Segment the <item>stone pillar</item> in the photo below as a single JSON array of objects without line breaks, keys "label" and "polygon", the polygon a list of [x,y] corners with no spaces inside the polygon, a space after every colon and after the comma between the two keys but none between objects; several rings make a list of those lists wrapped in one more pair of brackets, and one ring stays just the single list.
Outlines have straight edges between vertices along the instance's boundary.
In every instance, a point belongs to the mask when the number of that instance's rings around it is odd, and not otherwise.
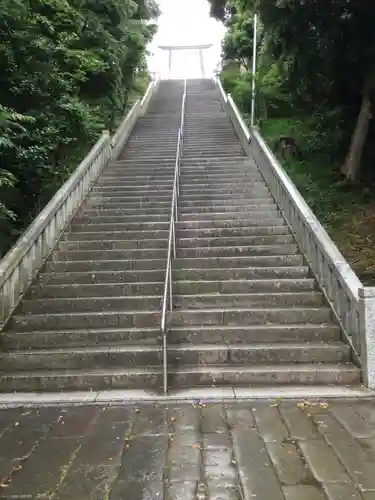
[{"label": "stone pillar", "polygon": [[171,77],[172,61],[172,51],[173,50],[169,49],[169,61],[168,76],[169,80]]},{"label": "stone pillar", "polygon": [[375,389],[375,287],[366,287],[359,289],[359,326],[361,355],[360,357],[364,382],[365,386],[373,390]]},{"label": "stone pillar", "polygon": [[201,49],[199,49],[199,54],[200,64],[202,76],[203,79],[205,76],[204,63],[203,54],[203,50]]}]

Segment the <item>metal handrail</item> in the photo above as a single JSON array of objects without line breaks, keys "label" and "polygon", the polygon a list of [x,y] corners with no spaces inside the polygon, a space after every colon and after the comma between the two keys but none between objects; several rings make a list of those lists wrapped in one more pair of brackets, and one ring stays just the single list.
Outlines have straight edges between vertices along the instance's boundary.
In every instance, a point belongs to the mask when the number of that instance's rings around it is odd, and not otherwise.
[{"label": "metal handrail", "polygon": [[178,138],[174,176],[169,231],[167,259],[166,271],[162,306],[161,323],[161,330],[163,346],[163,384],[164,394],[166,395],[168,391],[168,373],[167,350],[167,321],[168,301],[169,303],[169,310],[172,311],[173,307],[172,266],[172,262],[176,257],[176,223],[178,220],[178,211],[180,191],[180,166],[183,149],[184,137],[186,98],[186,79],[184,85],[184,91],[182,99],[181,112],[181,121],[178,133]]}]

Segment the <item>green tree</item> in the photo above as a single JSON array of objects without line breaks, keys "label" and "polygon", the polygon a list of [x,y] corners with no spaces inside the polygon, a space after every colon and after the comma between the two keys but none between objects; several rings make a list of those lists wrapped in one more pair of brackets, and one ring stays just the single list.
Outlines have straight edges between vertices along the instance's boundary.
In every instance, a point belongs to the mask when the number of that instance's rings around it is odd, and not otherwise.
[{"label": "green tree", "polygon": [[[375,34],[372,21],[375,10],[375,4],[369,0],[334,0],[328,5],[322,0],[296,0],[292,2],[288,0],[247,0],[232,0],[224,3],[220,0],[210,0],[212,13],[228,23],[228,14],[231,5],[234,9],[246,8],[250,18],[256,9],[259,14],[265,34],[264,55],[282,70],[282,77],[296,107],[306,113],[318,112],[330,115],[337,109],[346,117],[347,128],[342,131],[342,144],[349,142],[350,146],[347,152],[341,171],[348,181],[357,181],[361,173],[362,159],[372,115],[372,106],[374,86]],[[242,46],[246,54],[246,40]],[[236,40],[241,40],[237,34]]]},{"label": "green tree", "polygon": [[[114,129],[127,109],[129,98],[135,86],[139,68],[144,68],[146,48],[156,30],[152,18],[159,13],[154,2],[142,0],[27,0],[3,0],[0,17],[0,109],[5,113],[12,113],[13,119],[5,114],[0,122],[0,136],[4,146],[11,137],[12,146],[0,150],[2,171],[7,173],[3,178],[0,194],[3,210],[15,216],[0,225],[2,245],[12,235],[20,231],[57,189],[95,141],[103,128]],[[13,125],[22,116],[30,117],[20,128]]]}]

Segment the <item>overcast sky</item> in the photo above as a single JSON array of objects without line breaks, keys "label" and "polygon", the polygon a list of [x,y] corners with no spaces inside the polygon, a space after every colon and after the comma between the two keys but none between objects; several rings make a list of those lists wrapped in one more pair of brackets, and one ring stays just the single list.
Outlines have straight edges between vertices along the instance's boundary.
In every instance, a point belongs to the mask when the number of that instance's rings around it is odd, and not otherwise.
[{"label": "overcast sky", "polygon": [[[209,17],[209,4],[207,0],[158,0],[162,14],[158,20],[159,30],[150,48],[152,55],[149,63],[151,71],[157,71],[164,77],[168,77],[168,54],[158,49],[158,45],[184,45],[213,44],[213,48],[205,51],[204,60],[206,71],[206,77],[210,77],[220,58],[220,46],[224,31],[222,24]],[[194,52],[174,52],[172,63],[172,77],[177,78],[188,77],[192,78],[201,76],[198,54]]]}]

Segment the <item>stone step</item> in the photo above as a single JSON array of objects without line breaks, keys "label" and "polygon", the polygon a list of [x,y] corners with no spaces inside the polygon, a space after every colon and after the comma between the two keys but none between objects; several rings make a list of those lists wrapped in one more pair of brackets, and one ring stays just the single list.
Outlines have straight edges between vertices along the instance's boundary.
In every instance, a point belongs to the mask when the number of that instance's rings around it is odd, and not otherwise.
[{"label": "stone step", "polygon": [[257,211],[253,212],[244,210],[245,206],[244,205],[242,211],[231,211],[229,206],[227,211],[219,212],[194,212],[192,206],[192,211],[188,212],[184,212],[180,214],[179,220],[182,222],[187,221],[213,221],[224,220],[233,219],[231,220],[240,219],[246,219],[248,220],[253,219],[255,222],[258,218],[264,221],[270,219],[275,225],[279,225],[280,221],[284,220],[282,217],[280,212]]},{"label": "stone step", "polygon": [[[231,172],[233,168],[233,164],[245,166],[255,166],[254,162],[250,159],[242,155],[234,156],[234,154],[231,158],[219,159],[214,156],[210,158],[200,157],[198,153],[195,158],[191,158],[187,159],[183,156],[181,162],[182,167],[188,166],[192,167],[196,165],[200,165],[204,168],[210,168],[210,166],[220,167],[228,172],[228,166]],[[186,168],[182,168],[181,171],[184,172]]]},{"label": "stone step", "polygon": [[[174,307],[177,309],[201,309],[217,307],[219,308],[228,307],[234,308],[239,307],[257,308],[260,307],[269,308],[298,307],[304,306],[311,307],[320,306],[324,304],[324,298],[322,293],[311,291],[309,292],[296,292],[290,293],[286,292],[256,293],[204,293],[188,295],[178,295],[174,297]],[[112,306],[108,305],[107,309]],[[140,309],[142,304],[139,304]]]},{"label": "stone step", "polygon": [[204,268],[233,268],[238,267],[242,268],[247,267],[264,267],[297,266],[301,266],[305,263],[302,255],[296,254],[298,255],[250,256],[219,256],[215,258],[209,257],[183,258],[178,258],[173,261],[173,267],[176,269],[187,269],[191,268],[195,269]]},{"label": "stone step", "polygon": [[175,164],[176,158],[176,152],[163,154],[163,152],[157,153],[153,153],[147,154],[139,152],[138,154],[132,153],[134,154],[126,154],[126,152],[121,156],[121,161],[127,161],[132,164],[132,168],[136,168],[137,165],[142,164],[148,165],[150,169],[156,164],[159,163],[162,165],[164,161],[169,161],[172,165]]},{"label": "stone step", "polygon": [[101,241],[114,240],[121,241],[134,239],[139,240],[144,239],[148,240],[153,238],[153,236],[157,239],[168,239],[169,233],[169,229],[161,230],[139,230],[107,231],[94,231],[90,228],[86,227],[86,231],[65,233],[63,236],[63,240],[68,241]]},{"label": "stone step", "polygon": [[182,388],[202,386],[218,387],[223,386],[268,386],[293,384],[298,385],[351,385],[360,383],[360,369],[348,363],[336,364],[327,364],[322,365],[316,364],[273,365],[243,366],[204,366],[178,369],[169,373],[170,388]]},{"label": "stone step", "polygon": [[122,156],[129,146],[139,143],[143,144],[142,149],[148,151],[155,145],[162,143],[164,141],[171,145],[177,145],[178,137],[178,133],[180,126],[180,122],[174,121],[170,124],[168,124],[163,120],[154,120],[144,124],[139,128],[135,127],[129,139],[124,146],[121,155]]},{"label": "stone step", "polygon": [[[304,365],[264,365],[248,367],[238,366],[214,366],[174,370],[169,375],[170,387],[175,388],[201,386],[230,386],[237,385],[268,386],[292,384],[297,385],[325,385],[330,384],[351,385],[359,383],[360,379],[359,369],[351,365],[345,364],[328,364],[322,365],[306,364]],[[162,382],[162,370],[155,368],[135,368],[127,370],[119,369],[56,371],[16,372],[7,374],[0,379],[0,390],[5,392],[24,391],[32,391],[36,392],[45,391],[54,392],[62,390],[88,390],[133,389],[161,390]]]},{"label": "stone step", "polygon": [[109,271],[128,270],[139,271],[157,269],[165,269],[166,256],[164,254],[164,258],[158,259],[134,259],[122,260],[104,261],[106,260],[98,261],[76,261],[54,262],[48,262],[45,267],[46,272],[54,272],[58,273],[67,272],[86,272]]},{"label": "stone step", "polygon": [[46,331],[6,332],[3,333],[2,342],[3,348],[8,351],[32,349],[67,348],[97,346],[102,344],[121,345],[140,345],[161,346],[162,341],[160,328],[129,329],[113,328],[104,329],[79,329]]},{"label": "stone step", "polygon": [[105,211],[102,215],[96,215],[90,216],[85,213],[80,215],[75,218],[73,224],[76,225],[80,224],[85,225],[89,228],[91,224],[107,224],[129,222],[152,222],[169,222],[170,218],[170,210],[162,214],[158,213],[154,214],[144,214],[142,213],[138,214],[134,213],[130,215],[122,215],[121,213],[116,215],[106,215]]},{"label": "stone step", "polygon": [[100,177],[98,185],[104,185],[116,183],[118,182],[125,183],[128,185],[141,185],[144,181],[148,184],[168,184],[169,182],[173,182],[173,175],[166,174],[160,173],[160,175],[153,174],[144,176],[142,175],[128,175],[128,172],[125,170],[120,173],[113,172],[106,170],[106,174],[104,174]]},{"label": "stone step", "polygon": [[[225,281],[242,280],[240,281],[258,280],[283,279],[297,280],[309,277],[309,270],[307,266],[293,267],[282,267],[225,268],[211,269],[190,269],[174,270],[173,274],[176,290],[178,290],[179,282],[184,281],[197,282],[202,284],[202,291],[205,287],[204,281],[219,281],[225,287]],[[84,272],[46,273],[42,273],[39,277],[38,282],[44,286],[51,286],[89,284],[94,284],[96,285],[110,283],[118,284],[121,283],[130,284],[140,282],[148,282],[153,283],[160,282],[164,282],[165,276],[165,263],[163,268],[158,270],[154,269],[134,272],[133,270]]]},{"label": "stone step", "polygon": [[[170,215],[171,203],[167,204],[166,202],[162,207],[142,208],[114,208],[110,206],[109,208],[85,208],[84,206],[78,216],[79,217],[114,216],[131,216],[133,215],[141,217],[142,216],[163,215]],[[271,206],[267,211],[272,209]]]},{"label": "stone step", "polygon": [[169,159],[176,159],[177,147],[177,140],[176,143],[171,146],[165,145],[152,144],[141,146],[129,146],[125,148],[121,156],[121,159],[146,159],[150,157],[154,158]]},{"label": "stone step", "polygon": [[175,123],[177,125],[170,130],[154,126],[152,127],[146,127],[141,130],[134,129],[133,133],[130,137],[128,144],[134,144],[139,142],[149,147],[150,143],[154,144],[157,143],[162,143],[165,141],[172,144],[177,144],[178,136],[178,131],[180,124]]},{"label": "stone step", "polygon": [[189,144],[184,143],[183,153],[185,158],[189,159],[189,156],[196,156],[198,150],[203,156],[213,156],[217,157],[224,156],[239,156],[244,152],[241,146],[233,143],[221,144],[221,142],[213,141],[209,144],[205,143],[200,145],[198,143],[195,145],[190,142]]},{"label": "stone step", "polygon": [[125,197],[121,202],[110,200],[108,198],[104,201],[100,199],[94,199],[89,197],[85,201],[83,205],[84,210],[89,209],[112,209],[125,210],[129,213],[140,212],[146,212],[150,210],[157,209],[170,210],[172,198],[167,199],[169,200],[162,201],[156,200],[158,201],[126,201]]},{"label": "stone step", "polygon": [[145,147],[149,148],[151,146],[159,145],[161,146],[165,144],[171,147],[176,147],[178,138],[177,132],[172,134],[158,133],[154,129],[154,134],[142,133],[136,134],[132,134],[130,138],[127,143],[127,146],[132,146]]},{"label": "stone step", "polygon": [[164,152],[165,151],[154,151],[150,149],[144,149],[132,154],[128,154],[126,150],[122,153],[121,161],[127,159],[132,161],[134,160],[148,162],[148,160],[154,161],[158,161],[159,159],[163,161],[168,160],[173,161],[176,156],[176,151],[173,147],[173,150]]},{"label": "stone step", "polygon": [[176,160],[176,152],[163,154],[163,152],[151,154],[153,153],[147,154],[139,152],[140,153],[126,154],[126,151],[121,157],[121,161],[127,161],[131,164],[132,168],[136,168],[137,165],[143,164],[148,165],[148,167],[151,171],[155,164],[163,165],[167,160],[171,165],[174,165]]},{"label": "stone step", "polygon": [[184,152],[189,151],[210,150],[215,152],[215,147],[219,147],[222,149],[227,149],[231,151],[235,151],[239,153],[239,156],[242,152],[241,146],[238,143],[238,139],[232,136],[228,136],[224,134],[221,137],[213,139],[206,136],[202,137],[196,134],[195,134],[190,137],[187,134],[184,141]]},{"label": "stone step", "polygon": [[350,347],[341,342],[324,343],[320,342],[298,343],[263,343],[229,345],[206,344],[200,345],[185,344],[168,347],[168,361],[170,370],[187,365],[194,366],[221,365],[241,365],[245,364],[254,365],[270,364],[275,365],[285,364],[328,363],[337,363],[348,362],[350,358]]},{"label": "stone step", "polygon": [[270,194],[266,185],[262,182],[253,183],[243,183],[235,187],[233,185],[229,186],[213,186],[211,185],[206,187],[186,188],[182,185],[180,189],[181,197],[182,199],[189,198],[199,195],[200,198],[206,197],[209,199],[214,196],[223,194],[224,199],[228,198],[245,197],[250,198],[256,194]]},{"label": "stone step", "polygon": [[[311,343],[307,345],[302,343],[269,344],[263,343],[259,344],[230,346],[213,344],[172,346],[168,348],[168,363],[171,370],[184,366],[196,366],[219,365],[224,367],[247,364],[255,366],[265,364],[271,364],[278,365],[282,364],[331,363],[349,362],[349,346],[342,343]],[[94,347],[34,350],[19,351],[0,355],[1,366],[8,371],[61,370],[86,370],[94,367],[98,369],[148,367],[153,366],[158,367],[162,364],[163,354],[160,346],[139,346],[135,345],[121,346],[102,345]]]},{"label": "stone step", "polygon": [[243,237],[245,236],[258,237],[287,235],[291,235],[290,230],[287,225],[277,226],[241,226],[225,227],[226,223],[224,220],[222,228],[221,226],[213,223],[218,221],[212,221],[212,226],[200,227],[200,223],[197,227],[193,227],[185,229],[181,228],[182,224],[178,222],[177,236],[182,239],[193,238],[193,239],[204,238],[212,238]]},{"label": "stone step", "polygon": [[[193,201],[200,202],[196,204],[208,203],[209,204],[212,202],[224,202],[228,200],[232,203],[234,200],[232,193],[210,193],[202,192],[195,194],[186,194],[181,193],[181,200],[186,201]],[[240,200],[245,200],[250,201],[254,198],[265,198],[270,195],[266,187],[261,189],[257,189],[250,193],[239,193],[235,195],[235,201]]]},{"label": "stone step", "polygon": [[121,368],[135,368],[141,366],[154,366],[159,367],[162,363],[162,351],[160,346],[139,346],[135,345],[123,346],[106,346],[104,345],[70,349],[69,348],[61,349],[32,350],[13,352],[6,354],[0,355],[0,362],[2,367],[9,372],[16,371],[53,370],[80,370]]},{"label": "stone step", "polygon": [[140,131],[135,128],[127,143],[127,144],[142,143],[148,146],[151,140],[153,144],[159,142],[161,143],[168,142],[172,144],[176,144],[178,139],[178,131],[177,129],[167,133],[157,127],[153,127],[147,131],[147,130]]},{"label": "stone step", "polygon": [[191,201],[182,199],[180,199],[179,206],[180,213],[190,212],[188,211],[194,212],[196,207],[198,213],[203,206],[207,212],[220,212],[220,207],[224,207],[224,211],[232,211],[232,206],[234,211],[241,210],[245,212],[252,209],[254,206],[256,211],[264,208],[267,211],[277,206],[271,196],[260,197],[256,197],[252,197],[248,199],[232,199],[220,200],[216,202],[211,200],[208,204],[202,200],[201,202],[196,200]]},{"label": "stone step", "polygon": [[204,344],[216,344],[223,343],[229,345],[238,344],[275,343],[276,346],[286,342],[300,342],[304,343],[317,342],[340,342],[340,328],[336,325],[332,323],[320,324],[310,324],[309,323],[296,325],[266,325],[214,326],[197,326],[193,328],[184,327],[180,328],[174,327],[168,333],[168,345],[179,344],[201,345]]},{"label": "stone step", "polygon": [[262,232],[259,234],[268,234],[268,232],[263,229],[269,227],[271,233],[279,231],[278,227],[284,226],[288,227],[285,220],[282,218],[267,218],[263,219],[257,216],[253,218],[243,218],[239,217],[235,219],[212,219],[192,220],[186,219],[177,222],[178,231],[187,229],[194,230],[204,230],[216,228],[224,229],[229,228],[262,228]]},{"label": "stone step", "polygon": [[168,192],[173,191],[173,179],[169,179],[162,183],[160,180],[149,181],[152,183],[150,185],[138,186],[139,181],[136,183],[132,183],[125,179],[119,176],[107,181],[96,185],[96,187],[90,192],[93,193],[111,191],[116,191],[120,189],[126,192],[139,194],[140,190],[147,192],[154,191],[164,191]]},{"label": "stone step", "polygon": [[147,311],[159,309],[162,303],[162,295],[152,295],[143,296],[141,295],[108,297],[78,297],[68,298],[64,297],[52,298],[28,299],[24,299],[20,306],[20,314],[46,314],[78,312],[105,311]]},{"label": "stone step", "polygon": [[114,202],[119,201],[119,202],[126,201],[163,201],[163,200],[167,201],[172,199],[172,191],[168,192],[163,191],[159,192],[158,191],[146,193],[129,193],[118,191],[112,193],[110,191],[101,193],[99,192],[94,192],[90,193],[90,199],[98,199],[102,201],[106,201],[106,200]]},{"label": "stone step", "polygon": [[75,224],[73,220],[71,227],[71,232],[79,233],[80,232],[98,232],[105,231],[103,232],[114,231],[139,231],[146,230],[144,231],[161,230],[169,230],[169,222],[157,222],[159,221],[151,222],[131,222],[103,224],[99,224],[93,223],[89,225],[85,224]]},{"label": "stone step", "polygon": [[64,252],[68,251],[107,250],[143,249],[149,248],[162,249],[167,249],[168,241],[165,237],[164,239],[152,239],[130,240],[107,240],[105,239],[96,241],[92,240],[84,241],[80,240],[76,241],[67,241],[61,240],[58,247],[59,251]]},{"label": "stone step", "polygon": [[214,138],[220,136],[220,133],[233,135],[234,132],[232,127],[226,116],[223,114],[216,116],[212,116],[208,118],[205,113],[200,113],[200,116],[194,117],[196,118],[187,116],[186,119],[185,128],[186,136],[205,134],[209,137]]},{"label": "stone step", "polygon": [[[161,297],[164,292],[164,280],[158,282],[154,282],[104,283],[99,282],[90,284],[73,283],[69,286],[60,284],[54,285],[45,284],[32,286],[28,294],[27,298],[31,299],[40,298],[48,298],[55,299],[59,298],[110,297],[132,297],[136,298],[138,295],[145,296],[157,295]],[[294,289],[298,290],[308,288],[302,284],[298,287],[298,282]],[[294,287],[285,285],[284,288],[288,290]],[[277,286],[276,291],[281,290]]]},{"label": "stone step", "polygon": [[[215,150],[204,152],[206,151],[200,151],[198,155],[202,158],[214,158],[212,157],[219,158],[231,158],[234,156],[238,156],[242,153],[240,149],[237,150],[232,152],[233,151],[225,151]],[[194,159],[197,158],[197,148],[195,151],[187,152],[184,151],[184,157],[188,162],[190,159]]]},{"label": "stone step", "polygon": [[[314,279],[308,279],[240,280],[235,279],[224,281],[196,281],[182,280],[174,282],[173,287],[173,292],[175,295],[226,294],[244,294],[255,293],[260,294],[313,291],[316,286]],[[69,286],[60,284],[56,285],[42,284],[44,285],[33,285],[28,294],[28,298],[91,297],[120,297],[134,295],[162,295],[164,291],[164,281],[159,282],[103,283],[81,284],[83,283],[73,283]]]},{"label": "stone step", "polygon": [[251,236],[213,237],[209,238],[205,237],[189,238],[179,238],[177,244],[178,249],[186,248],[209,247],[219,247],[223,246],[227,247],[236,246],[242,247],[245,246],[265,246],[287,244],[294,244],[294,237],[291,235],[271,235],[267,236]]},{"label": "stone step", "polygon": [[199,156],[199,154],[187,157],[183,154],[181,161],[181,174],[192,173],[195,169],[198,174],[208,174],[206,173],[215,174],[222,173],[227,176],[229,172],[239,173],[254,172],[259,172],[259,170],[254,163],[244,156],[237,156],[233,155],[228,157],[218,156]]},{"label": "stone step", "polygon": [[195,186],[203,184],[224,185],[234,183],[260,181],[264,180],[260,173],[254,170],[249,171],[239,175],[235,175],[230,173],[223,174],[225,173],[218,174],[212,173],[202,173],[186,172],[184,168],[184,170],[180,175],[180,181],[181,185],[188,186]]},{"label": "stone step", "polygon": [[[256,238],[271,237],[283,235],[290,235],[290,229],[286,226],[252,227],[225,227],[201,228],[181,229],[177,230],[177,236],[182,239],[217,238],[232,238],[249,237]],[[86,232],[65,233],[60,241],[110,241],[115,240],[119,241],[138,240],[149,240],[153,238],[161,240],[167,240],[169,233],[167,229],[154,231],[150,230],[142,230],[130,231],[132,230],[120,231],[96,232],[86,228]]]},{"label": "stone step", "polygon": [[175,168],[176,160],[175,158],[161,159],[149,159],[145,161],[141,159],[133,158],[135,159],[126,159],[118,160],[116,163],[110,164],[104,172],[115,174],[138,175],[141,173],[145,173],[149,175],[173,175]]},{"label": "stone step", "polygon": [[[235,245],[227,246],[204,246],[177,248],[177,254],[178,258],[192,258],[209,257],[214,258],[218,257],[241,256],[271,256],[284,255],[288,256],[298,253],[298,246],[294,244],[282,244],[280,245],[257,245],[251,246],[241,245],[233,246]],[[157,255],[155,249],[155,258]],[[195,243],[199,244],[199,240]]]},{"label": "stone step", "polygon": [[153,139],[148,141],[146,140],[140,141],[139,139],[136,144],[135,142],[130,140],[123,151],[123,155],[128,154],[126,155],[134,154],[136,155],[141,152],[146,154],[152,151],[154,153],[158,153],[167,152],[168,156],[176,154],[177,144],[177,137],[172,141],[157,141]]},{"label": "stone step", "polygon": [[195,173],[198,180],[200,180],[208,176],[217,178],[217,177],[223,176],[225,179],[229,172],[233,175],[232,179],[237,180],[242,179],[246,182],[251,182],[251,176],[259,175],[259,171],[254,167],[243,165],[239,165],[236,163],[232,165],[224,165],[218,164],[206,166],[206,164],[194,164],[181,166],[181,178],[183,183],[186,178],[189,180]]},{"label": "stone step", "polygon": [[244,164],[239,164],[236,162],[232,164],[217,164],[195,163],[193,160],[192,164],[181,165],[180,170],[180,181],[182,185],[185,183],[190,184],[192,183],[207,184],[212,182],[219,183],[223,180],[223,183],[236,183],[241,181],[248,183],[259,180],[263,180],[257,167]]},{"label": "stone step", "polygon": [[242,205],[236,206],[237,205],[201,206],[197,206],[179,207],[179,213],[181,218],[184,215],[190,214],[194,217],[201,214],[208,214],[223,213],[227,212],[232,213],[242,213],[242,218],[247,216],[253,217],[260,216],[261,218],[268,217],[273,217],[273,218],[282,216],[282,213],[278,209],[276,205],[268,204],[269,205],[252,205],[246,206]]},{"label": "stone step", "polygon": [[163,248],[143,248],[139,249],[127,249],[105,250],[89,250],[55,251],[52,255],[53,262],[65,262],[88,261],[93,261],[97,262],[106,261],[113,261],[117,260],[120,261],[134,259],[140,260],[143,259],[156,259],[166,257],[166,250]]},{"label": "stone step", "polygon": [[[268,266],[264,267],[246,267],[246,262],[243,268],[237,267],[233,268],[229,267],[205,268],[185,268],[173,270],[173,280],[178,283],[178,281],[221,281],[223,282],[233,280],[250,280],[254,279],[259,280],[274,278],[275,279],[297,279],[304,278],[309,276],[309,270],[307,266],[298,266],[290,267],[286,265],[282,267],[272,267]],[[202,287],[204,286],[202,282]]]},{"label": "stone step", "polygon": [[189,182],[180,178],[180,189],[184,192],[197,192],[195,191],[209,192],[213,190],[224,191],[228,193],[240,191],[242,189],[247,190],[267,187],[265,182],[259,175],[255,176],[254,173],[252,177],[242,176],[236,179],[226,179],[219,181],[213,179],[207,180],[201,178],[192,183],[189,178]]},{"label": "stone step", "polygon": [[180,186],[181,192],[201,191],[207,189],[220,189],[229,192],[233,189],[236,191],[238,189],[247,189],[250,187],[262,186],[266,186],[266,185],[262,178],[254,175],[252,178],[247,179],[242,177],[235,180],[234,179],[228,180],[216,180],[196,179],[196,182],[187,181],[182,179],[180,181]]},{"label": "stone step", "polygon": [[152,192],[163,192],[170,193],[171,189],[173,192],[173,178],[163,183],[159,181],[155,181],[154,183],[145,185],[131,184],[126,181],[122,181],[122,180],[118,178],[111,183],[99,183],[92,189],[91,193],[104,192],[111,191],[111,192],[120,190],[139,194],[139,192],[143,192],[147,193]]},{"label": "stone step", "polygon": [[146,175],[164,175],[173,176],[175,170],[176,158],[171,158],[163,160],[159,159],[152,160],[148,159],[147,161],[135,158],[133,159],[124,159],[110,166],[103,172],[118,175],[126,174],[128,176],[139,176],[142,172]]},{"label": "stone step", "polygon": [[332,321],[332,311],[327,307],[301,307],[299,308],[218,308],[190,310],[176,310],[172,312],[170,327],[179,326],[228,325],[254,325],[277,324],[281,325],[305,323],[318,324],[326,323]]},{"label": "stone step", "polygon": [[235,279],[219,281],[197,281],[181,280],[173,282],[173,293],[177,295],[183,295],[187,294],[191,295],[212,294],[247,294],[251,293],[264,294],[272,293],[299,292],[313,291],[316,287],[315,279],[277,279],[269,280],[265,279],[261,280],[239,280]]},{"label": "stone step", "polygon": [[213,169],[219,171],[226,175],[232,171],[241,169],[245,172],[260,172],[253,160],[245,156],[235,155],[228,157],[213,156],[211,157],[200,157],[198,153],[196,156],[187,158],[183,155],[181,159],[181,173],[184,174],[188,171],[197,170],[197,173],[212,173]]},{"label": "stone step", "polygon": [[92,194],[86,199],[82,208],[97,208],[111,209],[120,208],[140,209],[144,208],[147,209],[155,207],[156,208],[171,208],[172,196],[148,197],[117,196],[118,195],[108,196],[103,196],[96,194]]},{"label": "stone step", "polygon": [[[225,131],[218,131],[214,138],[210,135],[208,135],[203,132],[190,132],[186,131],[184,135],[184,146],[188,146],[192,149],[196,143],[195,153],[198,151],[207,147],[211,147],[217,145],[232,148],[232,147],[239,148],[242,146],[238,143],[238,139],[234,134],[233,136],[233,131]],[[238,153],[234,156],[240,156],[242,152],[240,148],[240,153]]]},{"label": "stone step", "polygon": [[160,282],[164,282],[165,278],[165,262],[159,269],[139,270],[135,273],[132,269],[126,270],[90,271],[84,271],[56,273],[51,273],[45,272],[39,275],[38,281],[42,286],[52,285],[91,284],[96,284],[94,285],[109,283],[121,283],[130,284],[140,282],[148,282],[153,283]]},{"label": "stone step", "polygon": [[223,144],[213,141],[210,145],[204,144],[200,146],[199,144],[193,145],[188,145],[184,144],[183,154],[186,159],[190,156],[196,156],[198,150],[202,156],[228,157],[235,156],[239,156],[244,152],[241,146],[237,144]]},{"label": "stone step", "polygon": [[[173,263],[174,269],[211,269],[255,267],[260,267],[303,266],[304,262],[302,255],[271,255],[269,256],[238,256],[220,257],[213,258],[207,257],[185,258],[177,258]],[[148,258],[145,256],[142,258],[106,260],[84,260],[48,262],[45,267],[45,272],[55,272],[59,273],[64,272],[106,271],[131,270],[136,271],[140,270],[165,269],[166,252],[162,252],[165,254],[160,258]]]},{"label": "stone step", "polygon": [[136,368],[130,368],[126,370],[122,368],[116,369],[98,369],[61,371],[55,370],[42,370],[34,372],[17,372],[5,373],[0,379],[0,391],[7,392],[12,392],[16,391],[25,392],[57,392],[65,390],[77,391],[82,390],[131,389],[136,389],[161,390],[162,386],[162,373],[161,369],[157,369],[138,367]]},{"label": "stone step", "polygon": [[150,158],[146,161],[138,158],[132,159],[127,159],[121,158],[116,160],[108,162],[108,166],[105,172],[107,172],[114,167],[118,169],[127,170],[128,167],[133,168],[134,171],[137,171],[137,168],[143,165],[144,166],[150,168],[163,168],[166,166],[173,166],[174,168],[175,162],[175,158],[154,158],[156,159]]},{"label": "stone step", "polygon": [[116,328],[155,328],[156,325],[160,325],[160,311],[158,307],[158,310],[152,311],[123,311],[117,312],[113,311],[56,313],[52,313],[25,315],[16,314],[11,319],[8,326],[8,330],[24,332],[31,332],[37,330],[87,329]]},{"label": "stone step", "polygon": [[131,137],[127,143],[123,152],[131,150],[139,151],[140,150],[161,149],[164,147],[169,150],[173,150],[176,151],[178,137],[177,135],[169,136],[165,136],[159,135],[155,137],[149,137],[141,135],[137,137]]}]

